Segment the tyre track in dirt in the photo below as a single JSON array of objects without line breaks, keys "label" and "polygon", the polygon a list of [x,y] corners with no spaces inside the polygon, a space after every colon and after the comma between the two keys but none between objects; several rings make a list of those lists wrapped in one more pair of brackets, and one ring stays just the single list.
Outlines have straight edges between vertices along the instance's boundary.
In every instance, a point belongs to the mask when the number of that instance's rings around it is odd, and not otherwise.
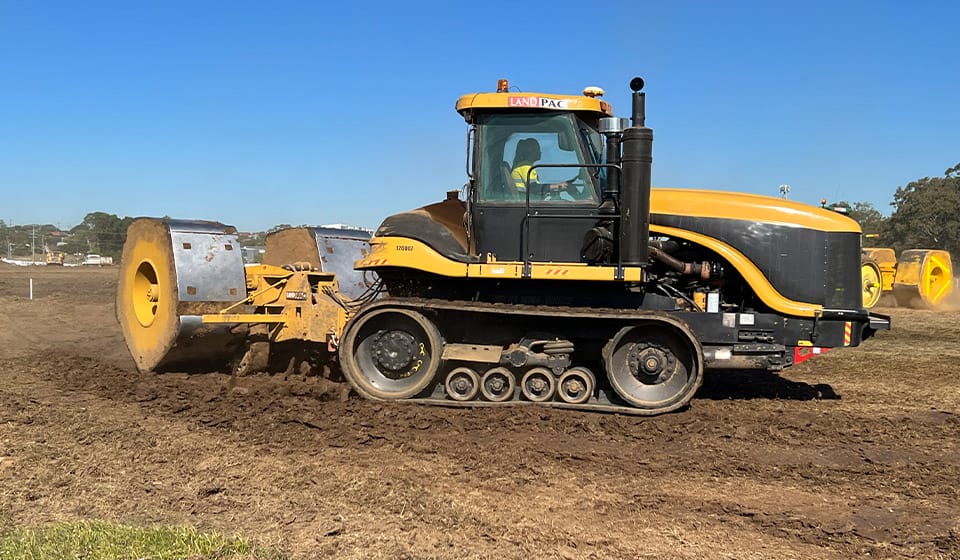
[{"label": "tyre track in dirt", "polygon": [[[557,475],[586,495],[611,495],[642,487],[649,491],[632,493],[624,500],[602,501],[595,507],[604,512],[614,505],[639,513],[654,511],[658,517],[694,513],[783,539],[856,553],[880,544],[908,549],[948,540],[956,518],[942,515],[959,501],[954,481],[960,479],[957,456],[938,457],[928,444],[958,434],[957,416],[941,412],[881,419],[842,415],[849,431],[838,433],[834,422],[822,423],[825,411],[786,411],[767,406],[775,401],[700,400],[687,412],[651,420],[523,408],[474,411],[359,401],[323,401],[332,395],[324,378],[257,376],[237,379],[226,375],[141,375],[80,356],[41,355],[36,370],[28,373],[43,380],[46,372],[67,372],[50,380],[67,388],[119,402],[135,403],[150,416],[171,416],[190,424],[225,431],[277,457],[320,448],[401,450],[406,457],[444,457],[444,463],[459,465],[449,476],[469,475],[482,491],[508,496]],[[753,416],[741,415],[732,431],[725,416],[752,401],[761,405]],[[821,407],[827,401],[798,401],[801,406]],[[656,481],[652,491],[635,480]],[[916,529],[904,527],[906,517]],[[827,411],[836,420],[840,411]]]}]

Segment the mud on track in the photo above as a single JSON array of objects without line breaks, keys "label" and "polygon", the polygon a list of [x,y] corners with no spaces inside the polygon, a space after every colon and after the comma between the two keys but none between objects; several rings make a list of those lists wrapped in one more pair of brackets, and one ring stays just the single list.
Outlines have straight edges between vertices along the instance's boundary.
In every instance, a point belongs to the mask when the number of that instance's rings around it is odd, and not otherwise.
[{"label": "mud on track", "polygon": [[[650,419],[526,408],[467,410],[369,402],[350,397],[318,376],[139,375],[128,357],[113,315],[116,269],[26,269],[0,265],[0,523],[24,526],[83,518],[183,524],[248,536],[263,544],[280,546],[294,557],[417,558],[960,558],[960,368],[960,314],[892,310],[896,329],[858,349],[832,352],[778,376],[734,373],[710,375],[691,407],[683,412]],[[27,278],[33,276],[36,300],[27,300]]]}]

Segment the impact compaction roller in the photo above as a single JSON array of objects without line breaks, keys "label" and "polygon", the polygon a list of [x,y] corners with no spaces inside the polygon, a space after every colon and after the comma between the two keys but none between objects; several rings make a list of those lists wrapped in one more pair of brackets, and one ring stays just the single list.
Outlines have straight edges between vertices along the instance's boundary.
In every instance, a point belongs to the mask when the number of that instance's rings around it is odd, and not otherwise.
[{"label": "impact compaction roller", "polygon": [[[363,231],[316,228],[291,228],[267,237],[266,262],[298,255],[300,261],[284,266],[265,264],[244,266],[236,229],[217,222],[138,218],[129,227],[122,260],[117,297],[117,315],[128,347],[140,371],[203,370],[222,369],[241,358],[247,345],[247,359],[257,344],[247,344],[261,334],[270,342],[293,340],[332,343],[342,330],[349,309],[363,300],[362,275],[352,269],[352,262],[367,254],[369,234]],[[265,366],[266,352],[259,363],[252,365],[252,369]],[[348,283],[340,294],[338,276]]]},{"label": "impact compaction roller", "polygon": [[185,365],[208,364],[212,366],[227,360],[243,347],[243,335],[234,332],[228,324],[203,324],[200,315],[215,312],[246,295],[246,282],[241,250],[234,228],[215,222],[165,220],[141,218],[130,224],[127,236],[137,242],[125,244],[118,288],[117,315],[130,352],[141,371],[173,369]]},{"label": "impact compaction roller", "polygon": [[953,291],[953,281],[950,253],[943,250],[910,249],[902,252],[898,261],[892,289],[899,306],[934,308],[941,304]]},{"label": "impact compaction roller", "polygon": [[932,249],[912,249],[903,251],[898,260],[892,248],[865,248],[863,250],[861,263],[864,307],[871,308],[880,303],[882,298],[892,295],[899,307],[907,307],[933,309],[943,304],[953,292],[953,278],[951,257],[947,251]]}]

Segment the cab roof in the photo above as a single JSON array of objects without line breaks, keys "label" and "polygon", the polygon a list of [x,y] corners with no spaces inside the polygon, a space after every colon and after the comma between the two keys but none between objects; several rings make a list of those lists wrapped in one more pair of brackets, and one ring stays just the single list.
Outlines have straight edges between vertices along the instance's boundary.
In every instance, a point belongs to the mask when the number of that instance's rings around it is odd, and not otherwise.
[{"label": "cab roof", "polygon": [[526,111],[534,110],[557,111],[580,111],[598,113],[604,116],[614,116],[613,109],[609,103],[597,97],[570,95],[563,95],[529,92],[498,92],[494,93],[475,93],[465,95],[459,98],[456,104],[456,110],[462,115],[466,117],[471,113],[478,110],[491,109]]}]

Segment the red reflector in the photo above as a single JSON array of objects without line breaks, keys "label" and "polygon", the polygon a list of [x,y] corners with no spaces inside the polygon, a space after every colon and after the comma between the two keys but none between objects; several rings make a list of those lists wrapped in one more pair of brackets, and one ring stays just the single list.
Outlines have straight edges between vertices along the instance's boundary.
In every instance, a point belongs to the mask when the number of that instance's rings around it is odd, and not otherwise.
[{"label": "red reflector", "polygon": [[799,364],[807,360],[826,352],[828,348],[805,346],[794,347],[794,364]]}]

